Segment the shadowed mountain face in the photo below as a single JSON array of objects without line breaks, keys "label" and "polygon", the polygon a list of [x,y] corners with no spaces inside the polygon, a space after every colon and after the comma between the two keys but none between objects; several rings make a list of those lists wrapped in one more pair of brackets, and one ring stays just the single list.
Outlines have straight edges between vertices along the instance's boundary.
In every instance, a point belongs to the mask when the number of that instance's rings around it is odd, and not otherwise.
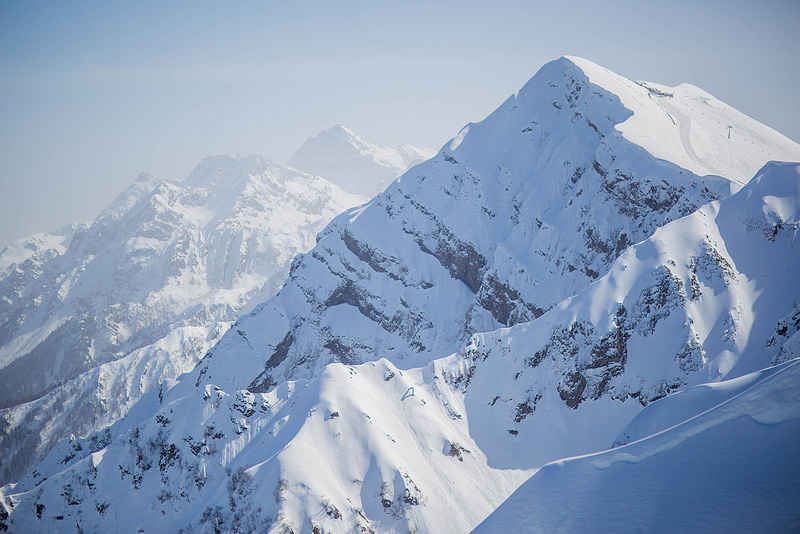
[{"label": "shadowed mountain face", "polygon": [[[368,204],[343,212],[318,235],[316,246],[294,260],[280,292],[235,322],[192,372],[144,396],[123,419],[101,433],[60,443],[26,478],[2,489],[6,526],[30,531],[129,528],[159,531],[401,531],[466,532],[477,525],[539,467],[552,460],[604,450],[650,428],[659,432],[661,420],[625,426],[662,397],[698,384],[734,378],[797,357],[800,255],[796,251],[800,186],[798,164],[764,164],[765,153],[800,161],[800,147],[697,90],[633,83],[576,57],[552,62],[483,122],[467,126],[430,161],[414,167]],[[754,136],[730,161],[713,155],[730,150],[725,132],[684,127],[687,116],[694,125],[729,124]],[[694,415],[678,409],[674,425]],[[729,169],[735,176],[698,175]]]},{"label": "shadowed mountain face", "polygon": [[[674,420],[676,426],[666,426],[623,449],[615,449],[547,465],[520,488],[474,531],[480,533],[524,531],[540,532],[596,530],[607,532],[619,532],[635,530],[700,531],[719,529],[727,531],[757,530],[792,531],[800,522],[800,514],[794,504],[800,493],[795,482],[800,470],[793,448],[800,436],[800,387],[800,361],[794,361],[734,380],[689,389],[643,410],[636,419],[637,423],[652,422],[664,414],[663,408],[680,413],[686,418]],[[562,513],[565,500],[570,503],[571,513]],[[704,410],[694,411],[694,402],[704,406]],[[681,405],[690,398],[691,404]]]}]

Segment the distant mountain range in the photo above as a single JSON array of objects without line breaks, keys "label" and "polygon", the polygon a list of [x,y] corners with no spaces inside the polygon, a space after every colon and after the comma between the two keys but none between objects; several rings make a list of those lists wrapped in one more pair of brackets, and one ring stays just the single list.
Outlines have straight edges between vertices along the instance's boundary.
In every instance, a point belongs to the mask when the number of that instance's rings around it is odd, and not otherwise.
[{"label": "distant mountain range", "polygon": [[[376,184],[350,195],[328,181],[258,157],[222,156],[205,158],[187,179],[175,183],[143,174],[92,222],[17,240],[0,253],[0,482],[14,481],[62,439],[100,429],[118,419],[146,391],[191,369],[238,316],[275,294],[286,277],[293,257],[312,248],[316,235],[336,214],[365,201]],[[368,147],[380,155],[381,150],[346,130],[357,145],[328,146],[324,156],[333,162],[339,149],[342,158],[352,162],[354,151]],[[370,153],[364,153],[365,166],[372,162]],[[404,169],[391,167],[397,175]]]},{"label": "distant mountain range", "polygon": [[[800,436],[800,386],[794,378],[800,351],[800,146],[688,84],[672,87],[628,80],[588,61],[570,57],[550,62],[485,120],[467,126],[432,158],[410,169],[369,202],[342,212],[317,235],[314,247],[294,259],[280,291],[254,306],[257,295],[191,372],[156,386],[108,429],[62,441],[24,477],[0,489],[5,514],[0,523],[13,531],[115,530],[193,532],[460,532],[612,530],[703,531],[764,525],[783,531],[800,527],[796,512],[798,461],[790,449]],[[338,126],[329,135],[347,138],[348,132]],[[754,496],[748,487],[769,489]]]}]

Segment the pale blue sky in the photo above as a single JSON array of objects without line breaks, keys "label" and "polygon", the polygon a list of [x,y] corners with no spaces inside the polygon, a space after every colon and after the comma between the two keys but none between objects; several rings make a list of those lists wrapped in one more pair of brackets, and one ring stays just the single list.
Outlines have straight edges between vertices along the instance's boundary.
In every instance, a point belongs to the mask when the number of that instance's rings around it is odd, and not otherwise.
[{"label": "pale blue sky", "polygon": [[520,87],[546,62],[565,54],[585,57],[627,77],[674,85],[688,81],[795,140],[800,140],[800,3],[796,1],[611,1],[381,2],[377,1],[193,2],[140,1],[54,2],[6,0],[0,3],[0,247],[13,237],[54,229],[71,221],[90,220],[142,170],[166,178],[184,178],[204,155],[227,153],[259,154],[283,163],[307,137],[340,122],[370,140],[386,145],[413,144],[438,148],[467,122],[480,120]]}]

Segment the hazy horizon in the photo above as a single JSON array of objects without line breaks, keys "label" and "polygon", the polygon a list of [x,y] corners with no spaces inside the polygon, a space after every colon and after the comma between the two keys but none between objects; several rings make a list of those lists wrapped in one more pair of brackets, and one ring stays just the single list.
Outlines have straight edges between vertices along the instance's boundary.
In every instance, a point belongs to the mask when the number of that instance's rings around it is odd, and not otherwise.
[{"label": "hazy horizon", "polygon": [[503,1],[488,7],[478,2],[408,2],[382,6],[368,2],[244,3],[198,7],[196,3],[12,2],[0,4],[0,130],[0,247],[17,237],[91,219],[142,171],[167,179],[183,179],[204,156],[225,153],[259,154],[283,164],[306,138],[341,122],[372,142],[389,146],[408,144],[438,149],[466,123],[481,120],[524,84],[544,64],[563,55],[582,56],[627,77],[666,84],[691,83],[796,141],[800,140],[800,104],[795,96],[800,82],[800,31],[800,6],[795,2],[678,2],[649,5],[624,0],[610,4]]}]

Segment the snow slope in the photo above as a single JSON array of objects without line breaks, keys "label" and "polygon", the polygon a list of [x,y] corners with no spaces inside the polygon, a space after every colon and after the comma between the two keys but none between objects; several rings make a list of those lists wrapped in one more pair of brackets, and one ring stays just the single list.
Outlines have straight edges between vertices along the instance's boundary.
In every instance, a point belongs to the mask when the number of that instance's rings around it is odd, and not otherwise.
[{"label": "snow slope", "polygon": [[257,157],[207,157],[184,182],[168,182],[143,174],[92,223],[21,240],[0,252],[0,264],[6,266],[0,277],[0,481],[14,480],[56,442],[72,434],[84,435],[118,419],[146,391],[166,379],[189,371],[238,315],[275,293],[284,280],[292,257],[312,247],[315,235],[334,215],[358,201],[331,184]]},{"label": "snow slope", "polygon": [[[800,228],[800,164],[769,164],[735,196],[708,205],[657,230],[652,237],[625,250],[602,277],[533,322],[474,336],[466,350],[413,369],[402,369],[385,359],[358,365],[333,363],[309,380],[283,382],[265,393],[226,387],[205,379],[203,367],[148,394],[120,423],[91,437],[61,442],[29,476],[1,490],[9,527],[27,530],[109,530],[123,524],[146,531],[269,529],[273,531],[404,530],[467,532],[528,475],[550,460],[606,449],[618,435],[671,424],[665,416],[642,416],[625,428],[644,406],[686,386],[740,376],[777,360],[797,357],[792,348],[798,331],[800,253],[795,248]],[[679,419],[689,416],[687,404],[700,412],[780,372],[773,370],[705,390],[728,394],[699,402],[660,401],[680,406],[669,412]],[[752,414],[765,396],[792,414],[795,405],[771,393],[747,398]],[[782,426],[772,447],[783,451],[798,428]],[[710,438],[731,439],[741,432],[757,446],[769,441],[746,428]],[[691,457],[678,448],[654,474],[664,473],[677,458]],[[726,480],[715,467],[702,490]],[[644,515],[637,519],[648,524],[662,517]],[[759,481],[757,473],[747,471],[747,480]],[[218,351],[212,358],[233,359]]]},{"label": "snow slope", "polygon": [[[795,359],[776,368],[740,378],[738,384],[722,383],[696,387],[648,406],[637,418],[641,422],[668,403],[672,409],[689,400],[710,405],[707,410],[665,430],[623,447],[588,456],[567,459],[546,465],[521,487],[473,532],[639,532],[656,530],[670,532],[788,532],[800,529],[800,487],[797,483],[800,471],[796,448],[800,435],[800,360]],[[722,389],[738,392],[721,402],[717,395]]]},{"label": "snow slope", "polygon": [[351,194],[363,196],[365,202],[380,193],[393,181],[409,168],[434,156],[435,152],[429,149],[406,146],[394,148],[378,146],[362,138],[344,125],[337,125],[306,140],[290,159],[288,165],[310,174],[322,176]]},{"label": "snow slope", "polygon": [[525,473],[515,471],[493,472],[469,437],[467,423],[452,414],[461,409],[459,399],[426,369],[402,372],[384,359],[352,367],[334,363],[311,381],[287,382],[265,394],[223,391],[208,384],[186,397],[180,390],[165,383],[159,392],[150,394],[119,424],[89,439],[61,443],[38,468],[16,488],[3,487],[4,501],[15,503],[10,526],[32,532],[38,530],[61,531],[76,528],[104,530],[126,525],[131,531],[160,532],[196,529],[200,531],[241,531],[262,530],[308,532],[315,526],[327,531],[403,531],[409,526],[440,532],[464,532],[492,510],[512,490],[522,482]]},{"label": "snow slope", "polygon": [[[604,277],[533,322],[491,333],[477,334],[465,350],[414,369],[401,369],[385,359],[358,365],[330,364],[310,380],[284,382],[264,393],[229,389],[204,381],[199,369],[148,394],[121,422],[88,438],[64,441],[26,478],[1,490],[9,515],[6,524],[24,531],[112,530],[122,524],[146,531],[211,530],[330,531],[410,531],[467,532],[525,479],[550,460],[607,449],[618,434],[636,436],[645,428],[655,433],[721,404],[790,368],[794,364],[718,385],[707,385],[656,401],[671,390],[728,377],[768,364],[797,336],[797,325],[786,323],[785,316],[797,313],[800,254],[794,248],[800,227],[795,217],[800,205],[800,165],[770,164],[736,195],[664,226],[647,240],[624,251]],[[752,414],[765,396],[789,413],[796,412],[797,388],[790,402],[771,392],[746,398]],[[738,304],[745,305],[754,319],[737,323],[736,333],[719,331]],[[786,448],[789,435],[778,433],[775,448]],[[756,285],[759,295],[752,301],[741,302]],[[746,252],[757,253],[759,262],[749,261]],[[661,516],[641,516],[643,522],[659,520]],[[665,265],[673,273],[664,284]],[[658,404],[670,406],[666,418]],[[724,479],[710,477],[707,486]]]},{"label": "snow slope", "polygon": [[674,87],[647,82],[633,82],[582,58],[568,57],[586,73],[590,81],[607,89],[619,97],[623,105],[634,114],[617,128],[626,139],[642,147],[657,158],[672,162],[699,175],[713,174],[727,177],[735,183],[734,190],[747,182],[766,161],[798,161],[797,146],[794,142],[752,119],[691,84],[684,83]]}]

